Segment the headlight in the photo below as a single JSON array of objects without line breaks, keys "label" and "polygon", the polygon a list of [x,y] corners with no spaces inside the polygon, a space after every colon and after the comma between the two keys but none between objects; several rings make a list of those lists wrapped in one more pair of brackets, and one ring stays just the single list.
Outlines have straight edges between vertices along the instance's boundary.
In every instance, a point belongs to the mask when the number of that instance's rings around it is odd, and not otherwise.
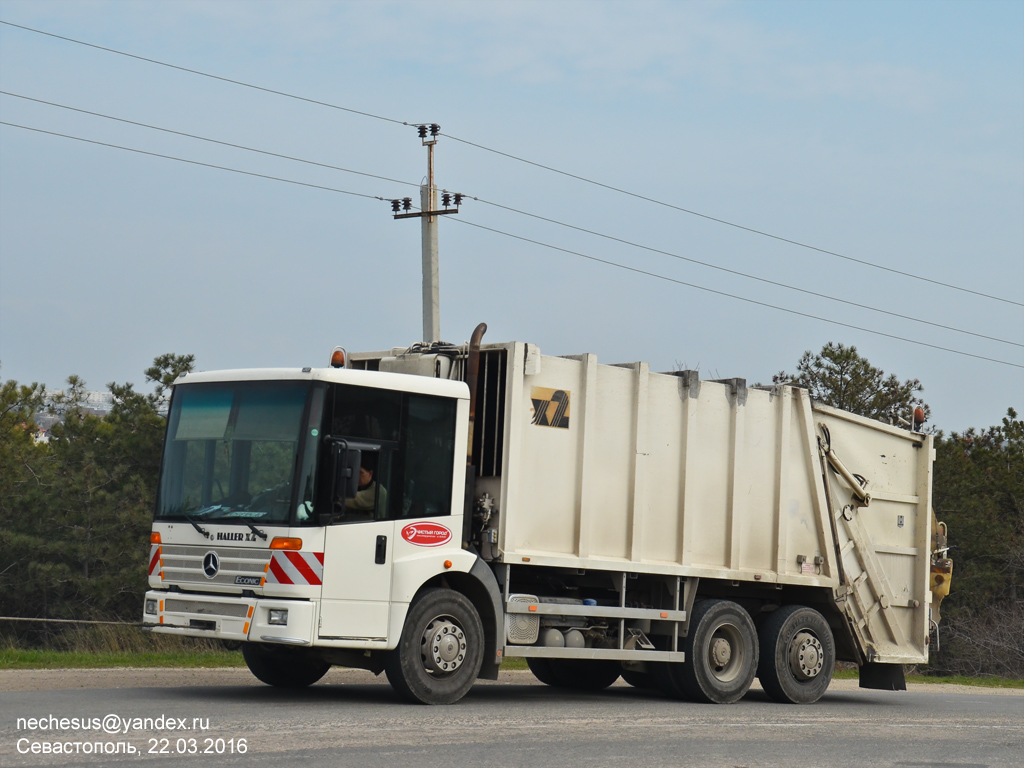
[{"label": "headlight", "polygon": [[145,602],[145,613],[149,615],[155,615],[158,613],[157,606],[157,600],[151,599],[147,599]]},{"label": "headlight", "polygon": [[268,623],[272,625],[287,625],[288,609],[270,609],[269,614]]}]

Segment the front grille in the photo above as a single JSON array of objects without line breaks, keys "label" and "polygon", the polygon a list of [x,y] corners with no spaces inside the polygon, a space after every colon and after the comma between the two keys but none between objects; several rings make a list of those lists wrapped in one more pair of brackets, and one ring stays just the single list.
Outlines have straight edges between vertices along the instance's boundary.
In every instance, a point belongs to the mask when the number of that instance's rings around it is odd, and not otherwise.
[{"label": "front grille", "polygon": [[[271,551],[264,549],[251,549],[236,547],[211,547],[176,545],[163,545],[161,556],[164,581],[175,583],[188,583],[236,586],[235,580],[237,576],[262,576],[271,559]],[[203,570],[203,560],[210,551],[216,553],[220,563],[219,572],[212,578],[208,578]]]},{"label": "front grille", "polygon": [[179,613],[236,617],[242,618],[247,617],[249,608],[247,604],[233,603],[216,603],[168,598],[165,602],[165,611]]},{"label": "front grille", "polygon": [[[245,572],[259,574],[263,574],[265,564],[270,560],[262,560],[264,561],[247,563],[243,562],[236,562],[231,564],[232,571]],[[194,562],[183,558],[173,558],[163,557],[163,563],[164,569],[179,570],[187,570],[194,567]],[[221,568],[223,571],[225,564],[225,559],[221,558]],[[201,566],[202,558],[199,558],[199,562]]]},{"label": "front grille", "polygon": [[168,554],[189,557],[197,557],[201,560],[209,551],[214,551],[222,558],[245,560],[269,560],[269,550],[238,547],[198,546],[174,545],[164,544],[163,549],[164,555]]}]

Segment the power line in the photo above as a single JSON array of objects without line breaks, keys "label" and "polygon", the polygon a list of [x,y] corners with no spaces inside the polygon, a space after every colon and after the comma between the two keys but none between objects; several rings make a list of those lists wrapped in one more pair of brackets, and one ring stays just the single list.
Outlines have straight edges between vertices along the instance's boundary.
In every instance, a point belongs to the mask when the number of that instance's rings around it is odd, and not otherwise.
[{"label": "power line", "polygon": [[760,282],[836,302],[939,328],[1023,348],[1024,344],[962,329],[902,314],[780,282],[725,267],[631,241],[522,210],[476,197],[470,196],[473,200],[521,215],[526,216],[599,237],[636,248],[663,255]]},{"label": "power line", "polygon": [[[918,345],[973,358],[1024,369],[1024,365],[919,341],[830,319],[709,288],[557,246],[461,219],[454,219],[470,226],[586,259],[628,271],[783,312]],[[132,148],[8,122],[0,120],[0,125],[8,126],[144,155],[162,158],[215,169],[327,191],[387,202],[386,198],[319,185],[207,163]]]},{"label": "power line", "polygon": [[[489,152],[612,191],[748,232],[870,267],[962,292],[1018,306],[1024,307],[1024,303],[947,283],[842,254],[726,220],[633,192],[559,169],[449,134],[444,134],[453,140]],[[421,123],[404,121],[293,94],[173,64],[22,25],[0,19],[0,24],[169,68],[281,96],[400,125],[417,126]]]},{"label": "power line", "polygon": [[140,122],[61,104],[6,91],[0,90],[0,94],[102,118],[149,129],[230,147],[256,153],[357,175],[409,186],[419,187],[418,183],[405,181],[383,176],[318,162],[246,146]]},{"label": "power line", "polygon": [[[517,214],[533,218],[637,248],[771,285],[930,326],[1023,348],[1023,344],[910,316],[783,283],[638,243],[477,197],[471,197],[476,201]],[[144,123],[6,91],[0,90],[1,94],[46,105],[149,129],[315,166],[406,185],[419,187],[417,183],[404,181],[256,148]]]},{"label": "power line", "polygon": [[3,20],[0,23],[5,25],[111,53],[228,83],[309,103],[401,125],[418,125],[418,123],[411,123],[371,113],[289,93],[185,67],[72,38]]},{"label": "power line", "polygon": [[445,133],[444,135],[453,140],[502,156],[558,174],[635,198],[748,232],[842,259],[948,288],[1023,307],[1024,303],[947,283],[860,259],[760,230],[679,206],[565,171]]},{"label": "power line", "polygon": [[830,319],[709,288],[680,280],[656,273],[593,256],[472,222],[462,218],[453,218],[457,222],[505,236],[632,272],[711,293],[783,312],[873,334],[888,338],[1013,367],[1024,369],[1024,365],[941,346],[915,340]]},{"label": "power line", "polygon": [[360,193],[304,182],[217,165],[118,145],[36,128],[0,120],[0,125],[4,125],[44,134],[70,139],[82,142],[165,159],[173,160],[194,165],[215,169],[307,187],[349,195],[363,198],[386,201],[383,197]]}]

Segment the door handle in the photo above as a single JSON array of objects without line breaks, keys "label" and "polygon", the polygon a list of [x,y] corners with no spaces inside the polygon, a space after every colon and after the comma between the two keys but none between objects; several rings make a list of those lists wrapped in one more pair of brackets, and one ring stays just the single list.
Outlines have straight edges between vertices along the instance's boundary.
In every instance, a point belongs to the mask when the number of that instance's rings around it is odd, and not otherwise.
[{"label": "door handle", "polygon": [[378,535],[376,538],[375,563],[378,564],[385,564],[386,560],[387,540],[387,536],[383,535]]}]

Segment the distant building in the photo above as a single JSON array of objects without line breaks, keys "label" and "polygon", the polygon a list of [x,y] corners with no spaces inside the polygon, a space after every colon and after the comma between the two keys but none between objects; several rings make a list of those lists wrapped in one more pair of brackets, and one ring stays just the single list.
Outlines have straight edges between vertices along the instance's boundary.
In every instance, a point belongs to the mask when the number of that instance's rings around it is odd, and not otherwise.
[{"label": "distant building", "polygon": [[[87,414],[102,417],[110,413],[114,405],[114,397],[110,392],[98,391],[86,391],[82,401],[82,411]],[[62,420],[61,416],[44,411],[35,415],[35,421],[37,425],[48,430],[53,424]],[[169,397],[165,395],[156,404],[156,410],[159,415],[166,417],[169,406]],[[44,394],[47,404],[53,403],[54,398],[65,394],[65,390],[47,389]]]},{"label": "distant building", "polygon": [[[112,410],[114,402],[112,394],[108,392],[88,391],[84,393],[80,409],[86,414],[102,417],[106,415]],[[43,411],[35,415],[35,422],[42,430],[47,431],[54,424],[63,420],[62,415],[52,413],[48,411]],[[65,390],[46,389],[44,393],[45,401],[48,407],[56,398],[65,394]]]},{"label": "distant building", "polygon": [[[82,404],[85,411],[97,415],[104,415],[112,410],[113,404],[113,396],[110,392],[96,391],[88,391],[84,393]],[[49,389],[44,392],[47,401],[51,401],[56,396],[65,394],[65,390],[51,390]]]}]

